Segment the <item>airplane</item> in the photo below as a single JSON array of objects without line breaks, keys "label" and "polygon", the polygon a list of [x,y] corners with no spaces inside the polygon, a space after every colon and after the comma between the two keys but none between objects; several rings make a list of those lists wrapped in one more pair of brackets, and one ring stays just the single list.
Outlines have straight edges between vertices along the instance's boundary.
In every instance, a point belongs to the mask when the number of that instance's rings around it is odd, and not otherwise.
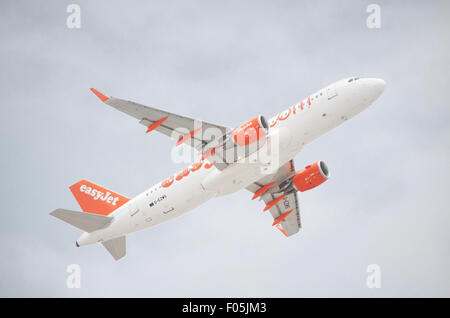
[{"label": "airplane", "polygon": [[288,238],[300,231],[301,224],[297,193],[307,191],[325,182],[329,177],[329,170],[324,161],[318,161],[305,167],[300,171],[296,171],[293,159],[305,145],[353,117],[373,103],[383,92],[386,85],[383,79],[350,77],[338,81],[301,100],[268,120],[261,114],[235,128],[209,123],[129,101],[104,95],[91,87],[91,91],[104,103],[135,118],[147,128],[145,132],[157,131],[176,140],[176,146],[183,144],[193,147],[202,155],[200,159],[133,198],[129,198],[86,180],[82,180],[72,185],[70,189],[83,212],[58,208],[49,214],[84,231],[75,243],[78,247],[100,242],[116,261],[126,255],[126,234],[157,225],[189,211],[215,197],[223,196],[245,188],[253,194],[252,198],[265,202],[264,211],[269,211],[274,219],[272,225]]}]

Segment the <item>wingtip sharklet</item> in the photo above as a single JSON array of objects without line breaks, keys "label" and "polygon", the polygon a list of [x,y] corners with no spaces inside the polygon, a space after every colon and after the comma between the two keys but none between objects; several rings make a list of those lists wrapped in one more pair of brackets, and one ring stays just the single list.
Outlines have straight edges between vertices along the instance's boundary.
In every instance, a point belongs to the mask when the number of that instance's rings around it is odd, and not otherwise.
[{"label": "wingtip sharklet", "polygon": [[95,89],[94,88],[90,88],[90,90],[103,102],[105,102],[110,98],[106,96],[101,93]]}]

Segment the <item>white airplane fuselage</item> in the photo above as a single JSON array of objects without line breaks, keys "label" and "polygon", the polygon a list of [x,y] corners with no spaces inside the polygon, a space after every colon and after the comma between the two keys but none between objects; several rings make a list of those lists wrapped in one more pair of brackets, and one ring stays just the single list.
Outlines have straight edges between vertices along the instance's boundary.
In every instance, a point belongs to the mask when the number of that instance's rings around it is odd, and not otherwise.
[{"label": "white airplane fuselage", "polygon": [[[107,241],[142,229],[156,225],[178,216],[215,197],[229,194],[244,188],[265,176],[260,165],[238,162],[221,171],[205,159],[188,167],[187,173],[178,180],[174,176],[172,184],[160,182],[132,199],[118,208],[110,215],[114,219],[107,227],[91,232],[84,232],[77,241],[78,246]],[[277,130],[280,153],[275,167],[278,168],[293,158],[305,145],[351,118],[366,108],[376,100],[384,90],[385,83],[382,79],[366,78],[348,78],[332,84],[320,90],[271,118],[268,122],[270,127],[269,134]]]}]

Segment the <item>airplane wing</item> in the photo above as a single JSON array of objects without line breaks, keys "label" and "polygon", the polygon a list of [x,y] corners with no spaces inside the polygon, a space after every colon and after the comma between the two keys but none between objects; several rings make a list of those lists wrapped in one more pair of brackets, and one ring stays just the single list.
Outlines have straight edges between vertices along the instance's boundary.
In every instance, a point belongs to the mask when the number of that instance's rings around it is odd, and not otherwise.
[{"label": "airplane wing", "polygon": [[139,123],[147,127],[147,132],[154,130],[173,138],[177,139],[177,145],[184,143],[191,146],[200,151],[207,144],[215,138],[224,135],[227,130],[231,130],[231,128],[179,115],[155,108],[143,105],[130,101],[106,96],[91,87],[91,91],[102,101],[106,104],[139,120]]},{"label": "airplane wing", "polygon": [[284,235],[288,237],[298,232],[301,228],[301,224],[298,200],[297,195],[297,190],[293,188],[290,178],[295,175],[295,169],[293,159],[283,165],[274,173],[266,176],[246,188],[255,194],[253,199],[260,197],[266,204],[265,210],[269,210],[274,219],[273,226],[277,227]]}]

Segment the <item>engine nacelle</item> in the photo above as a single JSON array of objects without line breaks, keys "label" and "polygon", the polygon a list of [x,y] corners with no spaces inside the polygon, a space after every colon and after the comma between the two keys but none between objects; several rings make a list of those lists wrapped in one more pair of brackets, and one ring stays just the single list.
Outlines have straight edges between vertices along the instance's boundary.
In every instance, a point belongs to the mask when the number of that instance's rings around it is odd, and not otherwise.
[{"label": "engine nacelle", "polygon": [[292,180],[295,188],[299,191],[303,192],[309,190],[318,186],[327,180],[329,176],[329,171],[327,166],[324,161],[319,161],[311,165],[308,165],[305,169],[301,171],[294,176]]},{"label": "engine nacelle", "polygon": [[232,132],[215,139],[218,143],[209,145],[208,149],[203,154],[204,158],[209,158],[210,161],[214,163],[220,164],[224,163],[231,164],[248,157],[260,149],[266,142],[269,131],[269,127],[266,119],[261,114],[248,121],[236,128]]},{"label": "engine nacelle", "polygon": [[235,129],[232,133],[232,138],[235,144],[241,147],[249,146],[250,145],[261,140],[263,138],[268,134],[269,127],[266,119],[261,115],[259,115],[243,124]]}]

